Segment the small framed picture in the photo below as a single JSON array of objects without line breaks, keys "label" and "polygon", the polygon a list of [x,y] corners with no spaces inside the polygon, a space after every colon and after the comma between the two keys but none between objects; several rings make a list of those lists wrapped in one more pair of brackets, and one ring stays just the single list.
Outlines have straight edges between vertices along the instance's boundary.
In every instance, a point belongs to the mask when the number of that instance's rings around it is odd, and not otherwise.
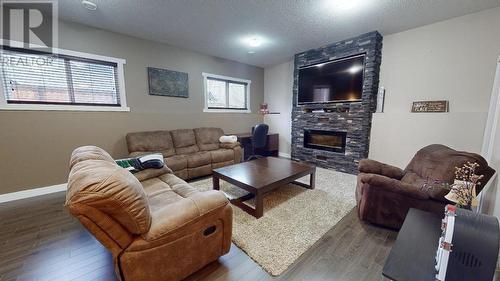
[{"label": "small framed picture", "polygon": [[437,113],[449,112],[449,101],[447,100],[441,100],[439,101],[417,101],[413,102],[411,112],[418,113],[426,113],[430,112]]}]

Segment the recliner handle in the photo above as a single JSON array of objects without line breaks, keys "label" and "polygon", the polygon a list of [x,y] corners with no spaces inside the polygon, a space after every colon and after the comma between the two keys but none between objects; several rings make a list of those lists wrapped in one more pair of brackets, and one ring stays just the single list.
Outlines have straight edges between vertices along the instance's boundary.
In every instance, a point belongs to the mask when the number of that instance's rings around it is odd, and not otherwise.
[{"label": "recliner handle", "polygon": [[208,236],[212,234],[216,231],[216,226],[212,226],[210,227],[209,227],[203,231],[203,235],[206,236]]}]

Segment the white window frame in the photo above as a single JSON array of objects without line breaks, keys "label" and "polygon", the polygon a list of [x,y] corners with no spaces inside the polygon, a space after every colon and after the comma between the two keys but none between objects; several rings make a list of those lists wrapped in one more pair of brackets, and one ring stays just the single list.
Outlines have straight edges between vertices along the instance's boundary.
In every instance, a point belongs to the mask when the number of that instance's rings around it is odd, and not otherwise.
[{"label": "white window frame", "polygon": [[[48,111],[93,111],[116,112],[129,112],[130,108],[127,106],[124,75],[124,65],[126,64],[126,60],[124,59],[99,55],[63,49],[57,48],[53,48],[52,50],[54,54],[58,54],[94,60],[116,63],[117,65],[118,93],[120,97],[120,106],[79,105],[75,105],[39,104],[13,104],[7,102],[4,90],[4,79],[0,79],[0,110],[13,110]],[[1,45],[11,46],[13,44],[23,44],[19,42],[4,40],[0,40]],[[0,77],[3,77],[2,70],[0,66]],[[32,47],[38,47],[32,44],[31,44]]]},{"label": "white window frame", "polygon": [[[204,92],[204,107],[203,112],[212,113],[251,113],[250,102],[251,90],[250,92],[251,86],[251,80],[244,79],[226,76],[207,73],[203,72],[202,74],[203,78]],[[207,84],[208,78],[212,78],[216,79],[232,81],[246,84],[246,102],[247,108],[246,110],[230,109],[222,108],[218,109],[214,108],[208,108],[208,89]]]}]

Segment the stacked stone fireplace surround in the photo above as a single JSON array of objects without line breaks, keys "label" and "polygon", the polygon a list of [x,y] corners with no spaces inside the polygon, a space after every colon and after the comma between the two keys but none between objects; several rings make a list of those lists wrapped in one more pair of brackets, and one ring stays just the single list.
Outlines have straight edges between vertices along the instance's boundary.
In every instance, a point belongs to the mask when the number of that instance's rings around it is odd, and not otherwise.
[{"label": "stacked stone fireplace surround", "polygon": [[[382,37],[377,31],[372,32],[316,49],[311,50],[295,55],[294,64],[293,107],[292,112],[292,146],[291,153],[292,159],[309,162],[318,166],[352,174],[357,174],[359,160],[368,157],[370,137],[372,114],[376,110],[377,95],[379,84],[379,74],[381,61]],[[301,67],[344,58],[362,54],[365,54],[365,64],[362,97],[361,101],[351,102],[297,105],[298,86],[298,71]],[[346,132],[345,152],[334,152],[325,150],[308,148],[304,147],[304,130],[317,130]],[[320,110],[325,112],[311,112]]]}]

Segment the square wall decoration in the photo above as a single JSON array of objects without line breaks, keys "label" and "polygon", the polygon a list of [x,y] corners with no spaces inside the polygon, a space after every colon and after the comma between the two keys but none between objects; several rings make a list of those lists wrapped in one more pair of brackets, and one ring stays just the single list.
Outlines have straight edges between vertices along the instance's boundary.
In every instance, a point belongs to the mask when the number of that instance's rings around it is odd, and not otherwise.
[{"label": "square wall decoration", "polygon": [[149,67],[148,68],[149,95],[177,97],[188,98],[188,74],[183,72],[174,71],[172,70]]}]

